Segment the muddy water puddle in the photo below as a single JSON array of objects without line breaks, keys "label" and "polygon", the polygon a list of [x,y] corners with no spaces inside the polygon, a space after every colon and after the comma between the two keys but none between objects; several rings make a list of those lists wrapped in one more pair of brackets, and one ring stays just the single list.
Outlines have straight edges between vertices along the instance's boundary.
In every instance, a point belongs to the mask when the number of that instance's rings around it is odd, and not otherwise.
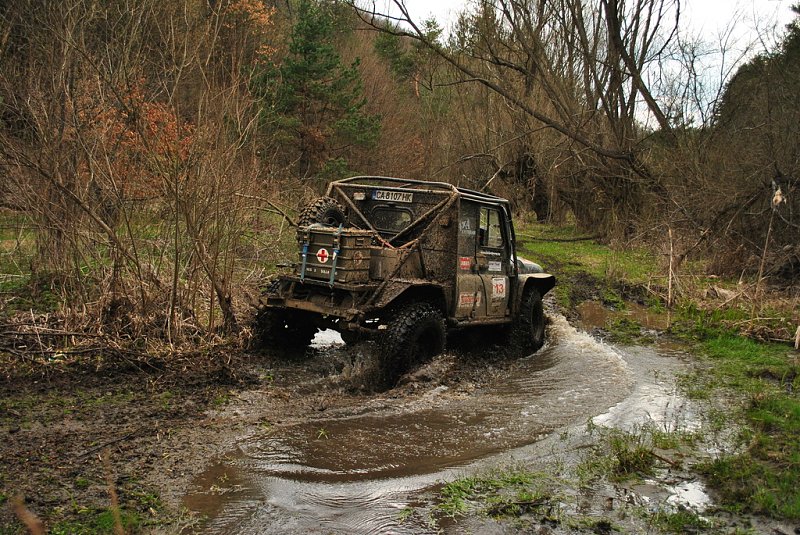
[{"label": "muddy water puddle", "polygon": [[663,331],[669,327],[670,319],[667,313],[654,312],[648,307],[634,303],[626,303],[626,307],[621,310],[612,310],[597,301],[585,301],[576,307],[578,314],[578,326],[587,331],[605,328],[611,321],[621,319],[630,319],[640,324],[646,329],[656,331]]},{"label": "muddy water puddle", "polygon": [[552,439],[559,431],[594,418],[595,425],[634,426],[647,419],[665,427],[690,425],[692,414],[673,390],[672,373],[684,366],[678,356],[643,348],[622,351],[601,343],[570,326],[563,317],[555,316],[549,330],[549,345],[535,355],[523,358],[482,387],[470,392],[438,385],[417,396],[384,400],[375,409],[333,419],[316,414],[297,424],[279,426],[241,441],[237,450],[216,463],[195,481],[193,492],[184,499],[189,509],[207,517],[206,533],[426,533],[431,527],[412,521],[401,522],[404,510],[413,505],[420,491],[445,480],[510,458],[521,459],[538,456],[537,443]]}]

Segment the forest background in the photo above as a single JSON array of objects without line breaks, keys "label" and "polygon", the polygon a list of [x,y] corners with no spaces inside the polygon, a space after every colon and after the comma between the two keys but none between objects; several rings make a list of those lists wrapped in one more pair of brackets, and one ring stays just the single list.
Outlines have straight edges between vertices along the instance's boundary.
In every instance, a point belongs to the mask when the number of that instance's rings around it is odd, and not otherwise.
[{"label": "forest background", "polygon": [[679,0],[613,0],[475,1],[460,15],[446,36],[435,20],[413,21],[400,2],[391,18],[375,12],[372,5],[328,0],[90,1],[45,2],[0,0],[0,199],[4,223],[2,266],[3,313],[58,309],[66,326],[89,326],[133,340],[177,342],[242,333],[247,301],[283,257],[294,235],[283,218],[323,192],[328,181],[355,174],[386,175],[448,182],[510,198],[519,218],[570,226],[616,247],[647,246],[663,254],[665,279],[653,288],[671,303],[680,292],[679,275],[686,262],[702,259],[705,272],[754,282],[750,294],[755,301],[768,285],[791,287],[800,272],[800,135],[800,23],[789,24],[777,45],[747,59],[728,51],[722,86],[710,86],[698,66],[709,44],[684,33]]}]

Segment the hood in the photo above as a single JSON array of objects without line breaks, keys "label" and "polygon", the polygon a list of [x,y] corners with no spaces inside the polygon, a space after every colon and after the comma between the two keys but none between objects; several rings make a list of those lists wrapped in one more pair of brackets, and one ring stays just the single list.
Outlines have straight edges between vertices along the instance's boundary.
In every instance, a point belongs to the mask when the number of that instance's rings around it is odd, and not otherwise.
[{"label": "hood", "polygon": [[520,274],[543,273],[544,271],[542,267],[536,263],[518,256],[517,261],[518,270]]}]

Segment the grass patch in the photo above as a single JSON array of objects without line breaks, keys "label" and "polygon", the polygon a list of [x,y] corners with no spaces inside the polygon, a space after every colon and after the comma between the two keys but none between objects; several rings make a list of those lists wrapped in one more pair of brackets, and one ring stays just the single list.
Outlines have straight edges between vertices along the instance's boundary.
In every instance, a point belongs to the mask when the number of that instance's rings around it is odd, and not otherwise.
[{"label": "grass patch", "polygon": [[779,463],[772,463],[760,456],[750,452],[735,456],[726,456],[698,466],[699,470],[705,475],[709,482],[722,496],[722,505],[727,509],[738,513],[745,512],[795,520],[800,518],[800,480],[796,465],[785,470],[781,469]]},{"label": "grass patch", "polygon": [[546,270],[556,275],[559,281],[555,289],[556,299],[562,307],[572,307],[585,300],[600,300],[616,309],[624,308],[625,304],[619,289],[646,285],[652,278],[653,274],[658,272],[657,258],[644,248],[613,249],[594,240],[564,241],[583,237],[574,226],[560,227],[536,223],[532,224],[523,223],[517,228],[518,250],[520,255],[541,264]]},{"label": "grass patch", "polygon": [[660,528],[663,532],[680,534],[702,532],[707,530],[712,527],[711,523],[694,512],[686,510],[681,510],[673,512],[658,511],[651,518],[652,523]]},{"label": "grass patch", "polygon": [[742,454],[724,457],[701,464],[698,468],[707,478],[710,485],[718,491],[723,506],[731,511],[761,514],[783,519],[800,519],[800,426],[800,400],[797,395],[800,382],[798,375],[798,357],[791,354],[788,345],[761,343],[736,334],[725,326],[725,322],[747,313],[735,310],[704,312],[689,308],[683,313],[690,321],[684,324],[696,339],[700,339],[696,346],[701,354],[707,357],[708,370],[684,379],[683,385],[688,394],[694,397],[706,397],[716,389],[723,388],[742,402],[731,411],[733,417],[742,423],[740,438],[746,447]]},{"label": "grass patch", "polygon": [[689,302],[678,307],[670,329],[670,333],[688,342],[694,342],[727,334],[735,334],[734,330],[726,326],[734,322],[746,319],[749,315],[746,311],[736,308],[729,308],[706,310],[700,309],[696,304]]},{"label": "grass patch", "polygon": [[636,321],[626,317],[618,317],[611,320],[606,324],[605,329],[609,332],[611,341],[620,344],[631,344],[645,341],[641,329],[641,325]]},{"label": "grass patch", "polygon": [[779,390],[764,388],[767,390],[753,394],[743,410],[749,426],[749,442],[747,451],[738,456],[720,458],[706,465],[702,468],[714,486],[720,490],[727,506],[779,518],[800,519],[800,425],[800,400],[795,396],[789,396]]},{"label": "grass patch", "polygon": [[581,237],[580,233],[572,226],[559,227],[545,224],[522,225],[517,232],[520,252],[529,254],[535,262],[537,257],[557,263],[560,269],[567,273],[573,273],[580,270],[602,279],[624,279],[632,283],[646,283],[652,274],[657,271],[657,260],[647,249],[639,248],[613,249],[594,240],[587,240],[563,242],[558,240],[569,240]]},{"label": "grass patch", "polygon": [[439,492],[438,498],[439,502],[433,512],[449,517],[454,517],[475,513],[496,517],[518,517],[523,514],[534,513],[544,507],[548,510],[555,499],[551,491],[547,489],[548,476],[521,469],[507,469],[455,480],[444,485]]},{"label": "grass patch", "polygon": [[[61,521],[53,525],[49,532],[52,535],[104,535],[114,533],[114,517],[113,512],[109,509],[102,510],[87,510],[84,514],[85,519]],[[139,532],[144,523],[141,517],[136,513],[123,510],[120,514],[122,525],[125,532],[130,534]]]},{"label": "grass patch", "polygon": [[715,371],[727,379],[727,386],[741,387],[747,390],[755,389],[760,391],[764,385],[764,379],[768,379],[785,388],[787,384],[797,381],[797,358],[792,362],[788,356],[788,347],[783,345],[760,343],[744,337],[728,334],[724,334],[706,340],[702,343],[701,348],[703,352],[714,360]]},{"label": "grass patch", "polygon": [[652,453],[652,448],[646,439],[644,435],[634,435],[622,432],[612,433],[609,441],[610,451],[613,460],[612,473],[617,478],[624,479],[634,476],[652,475],[654,470],[655,458]]},{"label": "grass patch", "polygon": [[668,460],[655,450],[677,450],[694,444],[697,438],[694,433],[683,431],[666,431],[653,426],[645,426],[633,432],[597,427],[590,420],[587,430],[589,434],[599,433],[599,439],[595,448],[587,454],[577,468],[577,475],[582,484],[586,485],[595,480],[602,479],[618,482],[652,476],[659,466],[676,466],[676,461]]}]

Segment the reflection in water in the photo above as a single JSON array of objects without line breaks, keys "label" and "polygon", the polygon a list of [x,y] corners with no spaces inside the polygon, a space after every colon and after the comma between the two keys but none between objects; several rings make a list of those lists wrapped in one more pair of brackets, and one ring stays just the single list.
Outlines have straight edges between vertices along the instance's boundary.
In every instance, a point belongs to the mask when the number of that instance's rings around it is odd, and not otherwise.
[{"label": "reflection in water", "polygon": [[[635,403],[650,400],[647,412],[658,413],[669,390],[650,377],[644,390],[641,379],[654,367],[663,366],[662,357],[650,349],[634,355],[632,367],[616,350],[571,327],[563,317],[553,317],[549,335],[551,344],[538,354],[522,359],[503,377],[469,396],[449,395],[445,388],[422,405],[398,400],[398,406],[388,414],[371,413],[277,428],[271,433],[245,440],[236,456],[213,468],[195,483],[199,490],[186,498],[187,507],[210,517],[206,529],[212,533],[320,533],[341,532],[364,533],[424,533],[429,527],[398,522],[402,511],[408,504],[411,491],[427,488],[474,462],[536,442],[558,428],[607,412],[603,423],[624,419],[626,399],[641,394]],[[212,492],[223,469],[230,492]]]},{"label": "reflection in water", "polygon": [[703,512],[712,505],[712,501],[710,497],[707,493],[703,484],[698,481],[685,481],[680,484],[667,488],[671,494],[666,502],[672,505],[687,508],[699,512]]}]

